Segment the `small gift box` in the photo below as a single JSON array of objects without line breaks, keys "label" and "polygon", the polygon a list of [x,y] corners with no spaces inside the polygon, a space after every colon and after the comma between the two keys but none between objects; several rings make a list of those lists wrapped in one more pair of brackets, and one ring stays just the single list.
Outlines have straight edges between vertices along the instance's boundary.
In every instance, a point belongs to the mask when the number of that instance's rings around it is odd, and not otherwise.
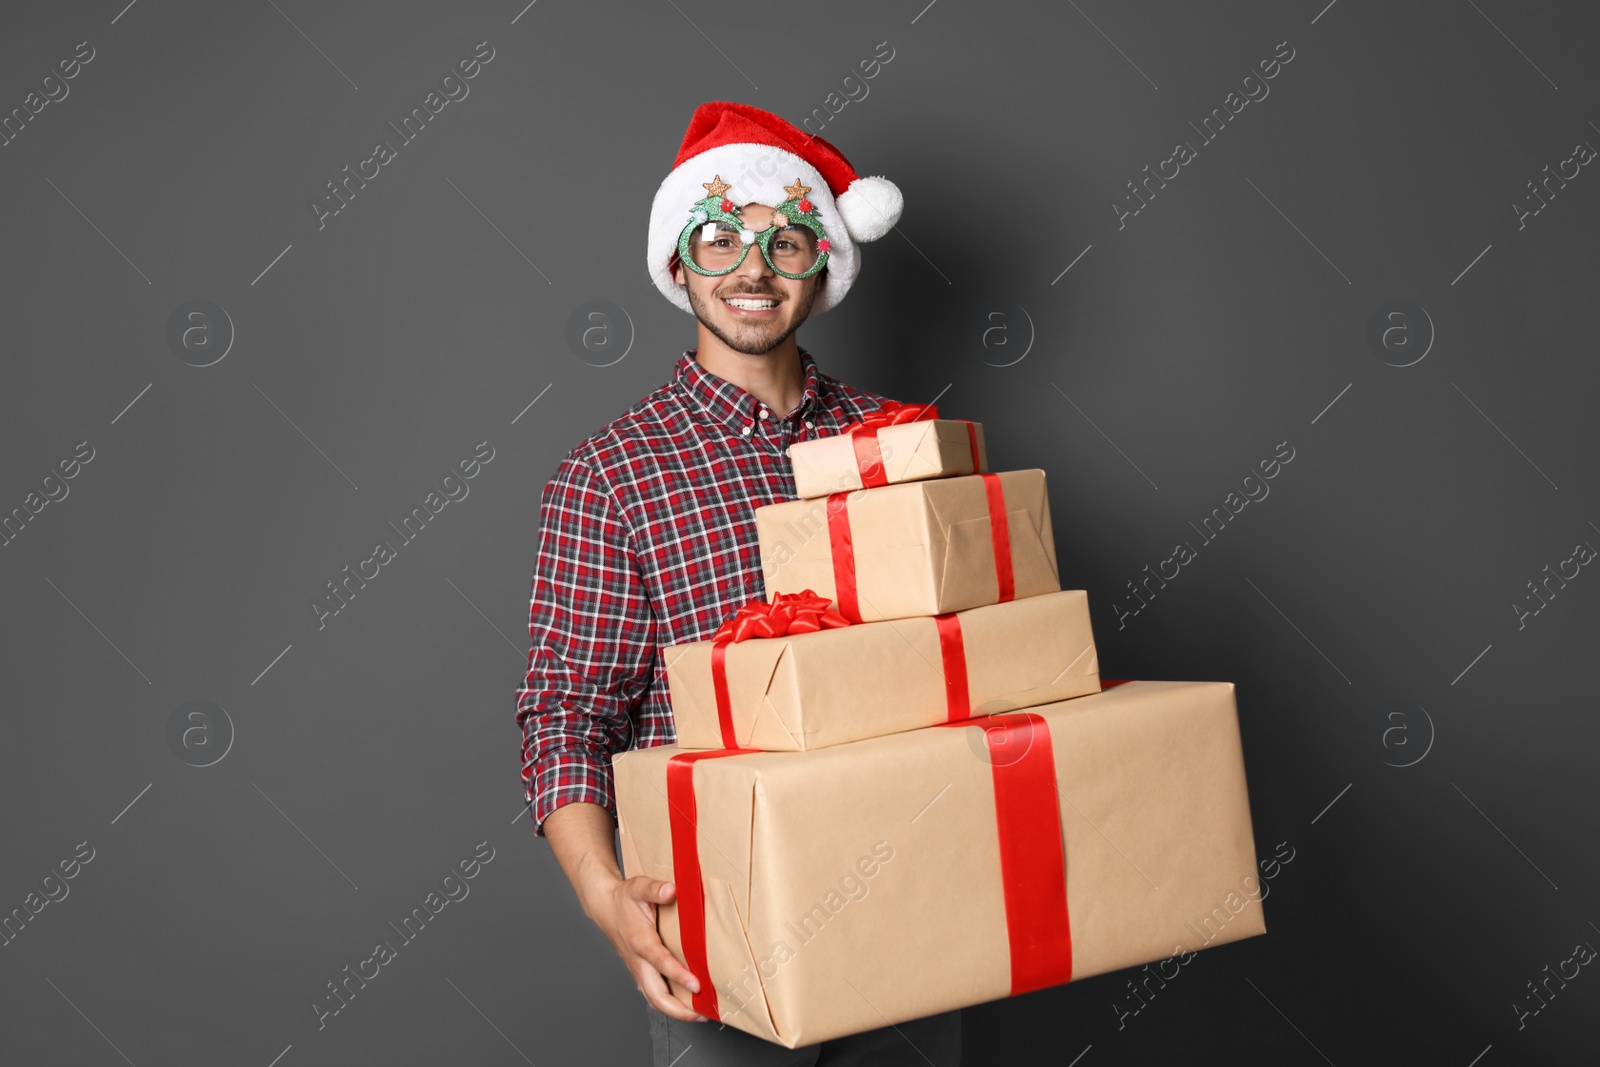
[{"label": "small gift box", "polygon": [[970,421],[940,419],[935,404],[906,405],[891,400],[881,408],[845,428],[840,434],[798,442],[786,451],[792,463],[797,497],[803,499],[821,497],[831,493],[934,478],[981,473],[988,470],[982,426]]},{"label": "small gift box", "polygon": [[809,591],[748,602],[707,641],[670,645],[663,651],[679,747],[685,749],[740,748],[782,751],[811,750],[915,728],[1043,704],[1099,691],[1099,670],[1085,591],[1066,590],[940,615],[851,625],[821,596]]},{"label": "small gift box", "polygon": [[754,509],[766,592],[769,596],[811,589],[834,602],[839,613],[852,623],[946,613],[1060,590],[1044,471],[1032,469],[924,480],[767,505]]}]

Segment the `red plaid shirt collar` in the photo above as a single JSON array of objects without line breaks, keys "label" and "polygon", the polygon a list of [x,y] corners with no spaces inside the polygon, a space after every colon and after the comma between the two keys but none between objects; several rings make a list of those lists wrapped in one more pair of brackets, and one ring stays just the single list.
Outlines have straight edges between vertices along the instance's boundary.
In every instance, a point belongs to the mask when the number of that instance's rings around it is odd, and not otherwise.
[{"label": "red plaid shirt collar", "polygon": [[[707,370],[696,360],[696,350],[684,350],[675,364],[672,383],[694,406],[708,417],[724,424],[737,435],[757,421],[762,404],[750,393]],[[801,347],[799,356],[804,377],[803,395],[795,409],[782,417],[795,423],[813,419],[817,410],[824,405],[819,389],[820,381],[818,369],[813,357]]]}]

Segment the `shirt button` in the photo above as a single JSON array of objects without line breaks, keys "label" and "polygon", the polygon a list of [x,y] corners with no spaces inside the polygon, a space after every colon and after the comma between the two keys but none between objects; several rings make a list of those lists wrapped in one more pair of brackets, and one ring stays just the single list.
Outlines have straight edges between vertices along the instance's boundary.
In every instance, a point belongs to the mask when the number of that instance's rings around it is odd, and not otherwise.
[{"label": "shirt button", "polygon": [[811,420],[805,420],[805,426],[809,429],[814,428],[814,422]]},{"label": "shirt button", "polygon": [[770,414],[768,410],[764,408],[759,410],[759,417],[764,420],[769,418]]},{"label": "shirt button", "polygon": [[752,432],[752,428],[748,425],[743,428],[742,433],[744,435],[750,435]]}]

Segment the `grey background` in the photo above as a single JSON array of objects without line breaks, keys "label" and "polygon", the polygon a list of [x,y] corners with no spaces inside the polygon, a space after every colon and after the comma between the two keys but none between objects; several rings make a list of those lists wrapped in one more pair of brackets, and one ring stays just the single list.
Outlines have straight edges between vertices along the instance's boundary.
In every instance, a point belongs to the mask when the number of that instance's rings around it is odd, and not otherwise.
[{"label": "grey background", "polygon": [[[1514,604],[1581,542],[1597,543],[1594,300],[1600,181],[1587,167],[1521,228],[1512,204],[1581,140],[1598,145],[1594,9],[1575,3],[965,4],[452,3],[11,3],[0,15],[0,112],[8,114],[84,39],[96,55],[1,153],[5,386],[0,391],[0,511],[9,514],[83,440],[95,455],[0,553],[6,647],[0,912],[16,908],[81,841],[95,856],[0,954],[0,1059],[17,1063],[626,1063],[649,1055],[639,995],[522,816],[513,690],[521,680],[539,492],[564,452],[664,380],[695,325],[649,286],[641,261],[650,200],[698,102],[736,98],[802,120],[906,195],[899,231],[869,247],[851,298],[799,334],[824,369],[849,382],[985,423],[994,467],[1047,470],[1063,585],[1089,590],[1104,676],[1237,681],[1258,850],[1295,850],[1270,887],[1267,936],[1203,952],[1137,1014],[1117,1020],[1129,972],[967,1010],[967,1062],[1557,1063],[1591,1055],[1600,979],[1583,972],[1519,1028],[1514,1002],[1583,940],[1599,946],[1591,695],[1600,580],[1586,568],[1520,628]],[[320,231],[308,204],[483,40],[495,51],[469,88]],[[482,841],[495,851],[469,888],[320,1032],[310,1003]],[[378,577],[320,630],[308,604],[485,440],[496,457]],[[219,363],[192,367],[167,345],[168,317],[192,299],[224,308],[237,335]],[[1424,307],[1437,336],[1421,361],[1393,367],[1365,339],[1372,311],[1399,298]],[[220,761],[198,768],[168,745],[173,712],[194,699],[224,708],[236,736]],[[1190,530],[1283,441],[1296,456],[1212,545]],[[1190,130],[1285,40],[1296,56],[1211,144]],[[1183,138],[1198,157],[1120,229],[1111,204]],[[1199,556],[1121,628],[1113,605],[1183,539]],[[592,299],[623,308],[609,352],[568,347],[569,317]],[[845,108],[846,77],[885,40],[895,55]],[[215,715],[192,747],[213,753],[226,732]]]}]

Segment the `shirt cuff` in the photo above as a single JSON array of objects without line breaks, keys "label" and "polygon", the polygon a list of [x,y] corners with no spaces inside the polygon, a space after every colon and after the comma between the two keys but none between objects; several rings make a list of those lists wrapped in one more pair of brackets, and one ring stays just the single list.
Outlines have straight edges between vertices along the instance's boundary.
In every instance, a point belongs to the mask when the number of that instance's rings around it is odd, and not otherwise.
[{"label": "shirt cuff", "polygon": [[616,810],[613,773],[609,753],[584,746],[574,746],[549,751],[532,766],[525,797],[531,805],[534,831],[537,836],[544,836],[543,822],[556,810],[569,803],[582,802],[599,804],[616,820]]}]

